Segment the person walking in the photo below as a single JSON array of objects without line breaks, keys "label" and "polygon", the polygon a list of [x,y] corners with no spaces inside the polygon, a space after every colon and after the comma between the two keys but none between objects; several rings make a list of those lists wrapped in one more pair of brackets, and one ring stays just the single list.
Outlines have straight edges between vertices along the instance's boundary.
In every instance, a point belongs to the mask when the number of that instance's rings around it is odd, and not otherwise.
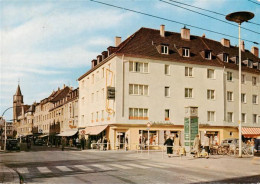
[{"label": "person walking", "polygon": [[193,149],[195,153],[194,157],[200,157],[200,152],[201,142],[198,134],[197,134],[194,140],[193,145]]},{"label": "person walking", "polygon": [[255,156],[257,152],[258,155],[260,152],[260,136],[259,136],[255,139],[254,144],[255,144],[254,151],[255,152],[254,154]]},{"label": "person walking", "polygon": [[62,146],[62,150],[63,152],[66,145],[66,138],[64,137],[62,137],[61,142]]},{"label": "person walking", "polygon": [[203,146],[205,150],[205,151],[207,154],[206,158],[210,157],[209,156],[210,150],[210,142],[209,138],[205,133],[204,138]]},{"label": "person walking", "polygon": [[106,151],[107,149],[107,142],[108,144],[107,138],[104,138],[103,144],[104,142],[103,150]]},{"label": "person walking", "polygon": [[180,140],[178,136],[178,134],[175,135],[174,144],[174,150],[176,151],[177,155],[179,155],[180,149],[181,143],[180,145]]},{"label": "person walking", "polygon": [[84,150],[85,148],[85,139],[84,135],[81,139],[81,149]]},{"label": "person walking", "polygon": [[169,137],[171,136],[167,136],[167,138],[164,144],[165,145],[167,146],[167,153],[169,158],[172,154],[173,152],[173,146],[172,148],[173,144],[173,140]]},{"label": "person walking", "polygon": [[72,147],[73,142],[72,138],[70,138],[69,143],[70,147]]}]

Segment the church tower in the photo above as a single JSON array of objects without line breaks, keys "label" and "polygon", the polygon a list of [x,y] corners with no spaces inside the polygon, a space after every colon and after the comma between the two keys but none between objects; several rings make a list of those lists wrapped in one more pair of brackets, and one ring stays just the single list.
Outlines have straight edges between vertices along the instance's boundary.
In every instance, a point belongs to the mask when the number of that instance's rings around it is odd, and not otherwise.
[{"label": "church tower", "polygon": [[23,96],[20,89],[20,85],[18,83],[18,85],[15,95],[13,95],[13,121],[16,122],[17,122],[17,120],[22,108],[21,107],[23,104]]}]

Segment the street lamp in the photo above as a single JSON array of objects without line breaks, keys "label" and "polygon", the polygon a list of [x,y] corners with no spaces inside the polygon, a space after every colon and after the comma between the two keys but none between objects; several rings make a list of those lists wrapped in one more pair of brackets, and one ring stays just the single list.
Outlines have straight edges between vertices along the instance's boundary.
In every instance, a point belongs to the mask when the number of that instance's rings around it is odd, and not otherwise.
[{"label": "street lamp", "polygon": [[149,150],[150,142],[149,138],[150,138],[149,134],[150,126],[151,128],[151,123],[149,122],[147,123],[148,137],[148,157],[149,155]]},{"label": "street lamp", "polygon": [[239,118],[238,122],[239,126],[239,157],[242,157],[242,136],[241,131],[242,133],[241,116],[241,47],[240,32],[241,24],[244,22],[246,22],[254,17],[254,14],[250,12],[242,11],[240,12],[236,12],[228,14],[226,17],[227,20],[230,21],[238,23],[239,33],[239,68]]}]

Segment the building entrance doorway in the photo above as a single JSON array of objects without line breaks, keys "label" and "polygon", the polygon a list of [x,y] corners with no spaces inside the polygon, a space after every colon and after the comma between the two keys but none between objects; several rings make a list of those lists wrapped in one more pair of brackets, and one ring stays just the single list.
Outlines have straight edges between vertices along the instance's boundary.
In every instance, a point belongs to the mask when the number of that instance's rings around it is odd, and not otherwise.
[{"label": "building entrance doorway", "polygon": [[125,140],[126,142],[125,137],[125,132],[117,132],[117,136],[116,145],[117,149],[124,149],[125,147]]}]

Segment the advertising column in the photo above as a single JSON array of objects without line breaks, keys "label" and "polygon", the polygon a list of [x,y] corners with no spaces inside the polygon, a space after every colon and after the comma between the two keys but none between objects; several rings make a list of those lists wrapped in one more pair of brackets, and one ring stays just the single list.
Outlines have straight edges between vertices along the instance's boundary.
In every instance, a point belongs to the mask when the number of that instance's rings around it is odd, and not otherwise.
[{"label": "advertising column", "polygon": [[186,151],[190,151],[193,145],[193,142],[196,136],[199,132],[198,125],[198,107],[185,107],[185,111],[184,126],[184,143]]}]

